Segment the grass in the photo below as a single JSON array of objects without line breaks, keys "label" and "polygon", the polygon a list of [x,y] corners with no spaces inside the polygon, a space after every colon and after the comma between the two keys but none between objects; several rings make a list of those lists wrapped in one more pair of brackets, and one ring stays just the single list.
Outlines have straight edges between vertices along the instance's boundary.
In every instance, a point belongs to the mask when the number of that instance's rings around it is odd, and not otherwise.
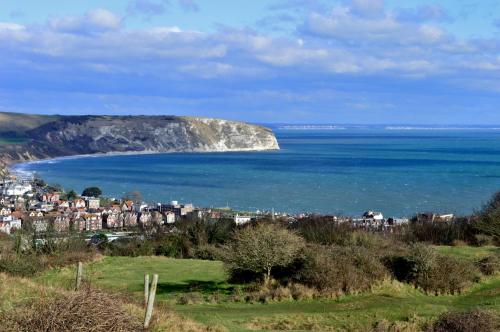
[{"label": "grass", "polygon": [[[157,292],[157,299],[171,303],[175,303],[178,296],[185,293],[196,292],[206,295],[216,292],[230,293],[232,286],[226,282],[227,277],[224,271],[222,262],[197,260],[176,259],[154,256],[156,257],[104,257],[103,259],[85,266],[86,275],[92,285],[120,292],[132,293],[137,296],[142,296],[144,275],[156,273],[161,277]],[[64,268],[52,270],[36,278],[36,280],[50,286],[62,286],[66,288],[72,287],[74,280],[75,268]]]},{"label": "grass", "polygon": [[[178,312],[184,316],[210,326],[222,325],[230,331],[275,330],[365,330],[375,322],[382,320],[407,322],[418,316],[424,319],[432,318],[447,310],[464,310],[480,306],[494,310],[500,314],[500,275],[485,279],[463,294],[454,296],[428,296],[408,285],[388,281],[370,293],[346,296],[333,300],[294,301],[264,304],[236,303],[224,300],[224,295],[229,294],[236,285],[229,285],[221,262],[173,259],[162,257],[105,257],[100,261],[86,265],[85,269],[94,285],[134,295],[138,299],[142,298],[143,277],[144,273],[158,273],[160,277],[158,296],[158,301],[168,303]],[[441,247],[437,249],[442,253],[469,259],[476,259],[498,251],[498,248],[490,247],[481,248],[465,247]],[[60,270],[53,270],[37,278],[37,281],[47,285],[62,285],[67,287],[73,283],[74,269],[67,268]],[[191,305],[175,305],[177,297],[186,292],[196,292],[207,299],[210,294],[217,292],[222,294],[222,301],[218,303],[205,302]]]},{"label": "grass", "polygon": [[0,137],[0,145],[8,145],[19,144],[23,144],[27,142],[27,139],[25,138],[16,138]]},{"label": "grass", "polygon": [[450,255],[460,259],[463,259],[472,261],[476,261],[487,256],[495,254],[500,256],[500,247],[490,246],[479,247],[461,246],[433,246],[440,254]]}]

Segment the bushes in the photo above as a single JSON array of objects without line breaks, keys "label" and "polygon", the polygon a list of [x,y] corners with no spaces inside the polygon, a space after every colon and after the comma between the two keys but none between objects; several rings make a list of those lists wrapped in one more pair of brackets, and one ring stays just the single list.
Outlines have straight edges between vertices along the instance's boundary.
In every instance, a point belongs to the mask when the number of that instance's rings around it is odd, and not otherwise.
[{"label": "bushes", "polygon": [[125,239],[112,242],[104,244],[104,254],[111,256],[128,256],[132,257],[143,256],[150,256],[154,254],[154,247],[150,241],[143,241],[139,239]]},{"label": "bushes", "polygon": [[487,276],[496,274],[500,269],[500,259],[498,255],[490,255],[476,262],[476,265],[481,272],[482,273]]},{"label": "bushes", "polygon": [[369,289],[376,284],[384,280],[388,275],[387,271],[380,261],[366,249],[361,247],[335,247],[316,246],[308,248],[306,261],[301,271],[298,272],[297,281],[326,292],[337,293],[353,293]]},{"label": "bushes", "polygon": [[11,275],[15,276],[26,277],[32,276],[39,272],[44,270],[44,266],[40,260],[36,255],[32,254],[33,255],[24,255],[20,256],[14,255],[5,255],[0,258],[0,272],[4,272]]},{"label": "bushes", "polygon": [[210,245],[206,244],[208,245],[201,245],[196,247],[191,251],[190,256],[193,258],[205,260],[219,260],[223,258],[223,252],[220,248],[215,246],[216,245]]},{"label": "bushes", "polygon": [[1,323],[0,330],[5,331],[19,331],[23,332],[40,331],[52,332],[67,331],[123,332],[128,331],[143,331],[140,321],[122,310],[120,300],[115,297],[98,290],[90,289],[66,295],[59,295],[56,299],[48,300],[46,299],[37,301],[27,308],[14,310],[0,317]]},{"label": "bushes", "polygon": [[414,218],[409,225],[403,238],[407,243],[418,242],[426,242],[438,245],[453,245],[454,242],[464,242],[472,244],[475,244],[474,229],[471,222],[467,219],[456,219],[452,222],[440,222],[418,221]]},{"label": "bushes", "polygon": [[386,259],[386,263],[395,278],[401,281],[412,283],[426,292],[431,292],[437,294],[444,294],[460,292],[476,279],[476,270],[471,263],[448,256],[442,255],[438,255],[431,247],[421,244],[415,244],[410,247],[408,255],[402,256],[394,256]]},{"label": "bushes", "polygon": [[467,312],[450,312],[442,314],[435,322],[432,330],[435,332],[447,332],[451,331],[458,332],[489,332],[498,331],[499,325],[498,318],[494,313],[487,311],[477,309]]},{"label": "bushes", "polygon": [[243,271],[248,271],[254,274],[261,274],[266,282],[270,280],[273,270],[280,267],[285,267],[293,263],[299,255],[305,244],[302,238],[290,231],[276,224],[270,224],[263,223],[255,226],[245,228],[236,233],[234,238],[230,245],[226,248],[223,259],[231,274],[237,274]]}]

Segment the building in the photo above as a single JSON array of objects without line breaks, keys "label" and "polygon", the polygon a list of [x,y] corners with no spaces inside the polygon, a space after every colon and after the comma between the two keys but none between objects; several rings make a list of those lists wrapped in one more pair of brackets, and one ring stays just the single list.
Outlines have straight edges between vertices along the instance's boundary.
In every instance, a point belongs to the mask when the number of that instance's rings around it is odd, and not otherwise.
[{"label": "building", "polygon": [[55,192],[53,193],[44,193],[42,196],[42,201],[48,203],[58,203],[60,199],[60,194],[59,192]]},{"label": "building", "polygon": [[23,195],[31,192],[33,188],[31,184],[11,183],[13,184],[9,184],[5,185],[2,192],[4,196],[23,196]]},{"label": "building", "polygon": [[87,208],[92,210],[96,210],[100,208],[100,199],[96,198],[88,198],[86,201]]},{"label": "building", "polygon": [[170,224],[171,224],[175,223],[176,219],[175,213],[171,211],[168,211],[164,213],[165,219],[165,223]]},{"label": "building", "polygon": [[252,217],[247,215],[242,215],[236,214],[233,218],[236,224],[238,225],[247,223],[251,221],[252,219]]}]

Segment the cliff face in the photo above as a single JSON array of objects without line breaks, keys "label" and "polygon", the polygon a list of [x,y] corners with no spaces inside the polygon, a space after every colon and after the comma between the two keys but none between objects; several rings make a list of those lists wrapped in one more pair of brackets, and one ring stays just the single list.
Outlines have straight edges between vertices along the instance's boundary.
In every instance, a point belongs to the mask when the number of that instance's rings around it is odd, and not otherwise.
[{"label": "cliff face", "polygon": [[5,164],[12,162],[82,154],[113,153],[206,152],[251,151],[279,149],[277,141],[271,130],[264,127],[239,122],[204,118],[161,116],[116,117],[106,116],[83,116],[79,117],[62,117],[25,132],[28,141],[23,145],[4,146],[2,153]]}]

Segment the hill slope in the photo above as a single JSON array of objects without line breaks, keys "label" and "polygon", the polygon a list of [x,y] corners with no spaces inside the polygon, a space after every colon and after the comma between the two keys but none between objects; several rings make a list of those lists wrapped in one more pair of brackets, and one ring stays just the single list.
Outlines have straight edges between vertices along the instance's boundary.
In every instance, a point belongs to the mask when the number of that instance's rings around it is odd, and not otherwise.
[{"label": "hill slope", "polygon": [[85,154],[116,153],[153,153],[176,152],[208,152],[249,151],[279,149],[276,138],[270,129],[241,122],[204,118],[167,116],[58,116],[50,117],[5,113],[0,113],[0,139],[7,140],[13,137],[21,137],[25,140],[20,144],[0,144],[1,161],[5,166],[16,162]]}]

